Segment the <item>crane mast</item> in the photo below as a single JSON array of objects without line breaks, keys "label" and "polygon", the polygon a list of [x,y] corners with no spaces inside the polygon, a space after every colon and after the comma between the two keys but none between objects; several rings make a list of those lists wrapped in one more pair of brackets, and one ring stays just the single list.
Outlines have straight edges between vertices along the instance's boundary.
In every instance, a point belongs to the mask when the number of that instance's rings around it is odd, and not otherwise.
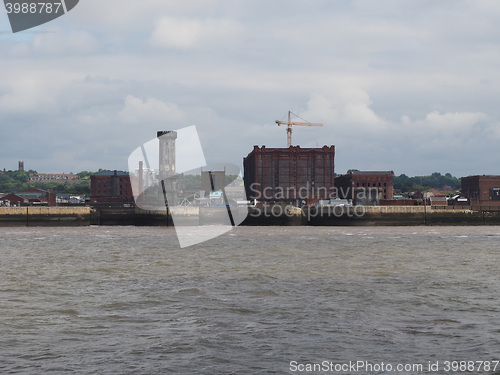
[{"label": "crane mast", "polygon": [[292,112],[288,110],[288,122],[276,121],[275,121],[278,126],[282,125],[286,125],[287,127],[286,131],[287,133],[287,148],[291,147],[292,143],[292,126],[298,125],[301,126],[323,126],[323,124],[321,123],[299,122],[292,122],[291,120],[291,116]]}]

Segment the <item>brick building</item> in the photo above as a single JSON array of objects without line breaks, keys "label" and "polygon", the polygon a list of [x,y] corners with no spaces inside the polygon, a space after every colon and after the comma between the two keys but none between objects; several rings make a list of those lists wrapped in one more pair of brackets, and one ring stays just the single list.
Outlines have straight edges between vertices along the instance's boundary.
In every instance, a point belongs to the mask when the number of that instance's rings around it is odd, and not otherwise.
[{"label": "brick building", "polygon": [[91,194],[90,199],[91,203],[97,203],[101,202],[112,203],[126,203],[134,201],[130,177],[128,173],[114,170],[116,171],[105,171],[99,172],[91,176]]},{"label": "brick building", "polygon": [[500,205],[500,176],[488,175],[474,175],[476,176],[461,177],[461,194],[470,199],[469,200],[471,205]]},{"label": "brick building", "polygon": [[350,171],[346,174],[336,178],[336,188],[339,198],[348,199],[352,200],[354,204],[374,205],[379,204],[379,200],[391,200],[394,198],[393,193],[393,185],[394,171]]},{"label": "brick building", "polygon": [[7,195],[0,198],[1,201],[9,201],[11,206],[32,205],[56,206],[56,194],[51,190],[44,190],[36,188],[31,188],[26,190]]},{"label": "brick building", "polygon": [[29,179],[30,182],[50,182],[73,183],[77,183],[81,182],[78,175],[74,175],[73,173],[67,174],[55,174],[39,173],[37,174],[30,174]]},{"label": "brick building", "polygon": [[15,194],[11,193],[11,194],[4,195],[0,197],[0,206],[20,206],[24,205],[28,202],[27,199],[26,199]]},{"label": "brick building", "polygon": [[283,201],[298,204],[304,201],[308,203],[314,203],[321,199],[330,199],[334,189],[334,166],[335,146],[325,146],[321,148],[302,148],[298,146],[292,146],[288,148],[270,148],[254,146],[253,150],[244,159],[244,178],[245,188],[248,199],[255,199],[259,201],[274,202]]}]

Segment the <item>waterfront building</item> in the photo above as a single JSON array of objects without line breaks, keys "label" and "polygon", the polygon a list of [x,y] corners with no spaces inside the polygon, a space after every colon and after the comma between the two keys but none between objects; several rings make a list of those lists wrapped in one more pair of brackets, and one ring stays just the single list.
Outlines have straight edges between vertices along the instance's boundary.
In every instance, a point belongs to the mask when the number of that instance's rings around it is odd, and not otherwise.
[{"label": "waterfront building", "polygon": [[91,195],[90,199],[91,203],[100,203],[104,202],[109,203],[128,203],[133,202],[133,194],[129,174],[126,172],[114,170],[116,171],[105,171],[99,172],[91,176]]},{"label": "waterfront building", "polygon": [[448,200],[450,197],[450,195],[444,192],[434,188],[433,188],[426,190],[423,192],[423,196],[427,203],[428,203],[432,206],[447,206],[448,204]]},{"label": "waterfront building", "polygon": [[394,171],[365,171],[351,170],[346,174],[336,177],[336,188],[340,198],[352,200],[353,204],[374,205],[378,205],[381,200],[390,200],[394,199],[393,190],[393,185]]},{"label": "waterfront building", "polygon": [[85,203],[85,195],[72,195],[68,193],[60,193],[56,194],[56,202],[58,206],[80,205],[86,204]]},{"label": "waterfront building", "polygon": [[474,175],[474,176],[461,177],[461,194],[470,199],[469,200],[471,205],[479,205],[500,206],[500,176],[494,175]]},{"label": "waterfront building", "polygon": [[18,206],[24,205],[28,201],[26,199],[15,194],[11,193],[12,194],[7,194],[0,197],[0,206],[5,206],[9,207]]},{"label": "waterfront building", "polygon": [[36,188],[31,188],[26,190],[6,195],[0,198],[0,200],[5,202],[10,201],[10,206],[33,205],[56,206],[56,194],[51,190],[44,190]]},{"label": "waterfront building", "polygon": [[313,204],[321,200],[334,198],[334,168],[335,146],[324,146],[320,148],[302,148],[298,146],[293,146],[286,148],[270,148],[254,146],[253,150],[244,159],[244,178],[245,188],[248,199],[255,199],[262,202],[276,202],[283,201],[288,203],[292,202],[297,205],[306,203]]}]

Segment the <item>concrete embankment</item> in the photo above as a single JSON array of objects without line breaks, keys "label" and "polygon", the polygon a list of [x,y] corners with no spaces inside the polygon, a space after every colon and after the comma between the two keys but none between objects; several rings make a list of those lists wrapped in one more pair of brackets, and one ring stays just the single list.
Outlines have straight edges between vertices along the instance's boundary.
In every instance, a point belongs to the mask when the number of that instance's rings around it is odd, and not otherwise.
[{"label": "concrete embankment", "polygon": [[89,207],[0,207],[0,226],[71,226],[104,225],[163,226],[180,225],[213,225],[220,224],[231,225],[232,223],[251,226],[373,226],[447,225],[500,225],[500,214],[499,207],[454,207],[450,206],[435,208],[420,206],[358,206],[310,207],[302,208],[276,205],[234,209],[230,210],[230,217],[227,207],[173,207],[168,215],[166,210],[147,210],[130,207],[123,208],[111,207],[93,209]]},{"label": "concrete embankment", "polygon": [[246,209],[231,210],[231,216],[229,216],[227,207],[172,207],[168,213],[166,209],[160,210],[155,209],[147,210],[134,207],[99,207],[94,209],[89,207],[39,207],[30,206],[26,207],[0,207],[0,227],[4,226],[82,226],[97,225],[110,226],[114,225],[125,226],[174,226],[173,214],[176,225],[188,225],[192,226],[205,225],[231,225],[231,218],[236,225],[242,222],[238,219],[246,216]]},{"label": "concrete embankment", "polygon": [[[227,207],[218,207],[176,206],[171,208],[169,213],[166,209],[161,210],[153,209],[150,210],[138,208],[98,208],[97,213],[96,224],[101,225],[124,225],[147,226],[170,226],[175,224],[185,226],[211,225],[222,224],[231,225]],[[231,210],[233,221],[239,223],[237,220],[238,216],[242,214],[240,209],[236,210]],[[244,213],[246,216],[246,208]]]},{"label": "concrete embankment", "polygon": [[287,207],[270,206],[266,207],[257,207],[249,209],[249,216],[243,225],[300,225],[323,226],[400,226],[423,225],[500,225],[500,213],[497,207],[455,207],[403,206],[353,206],[317,207],[309,207],[291,210]]},{"label": "concrete embankment", "polygon": [[28,207],[0,207],[0,226],[86,226],[91,225],[94,214],[93,210],[89,207],[38,207],[30,206]]},{"label": "concrete embankment", "polygon": [[251,226],[294,226],[307,225],[307,218],[305,210],[297,207],[289,206],[273,205],[275,206],[266,206],[248,207],[248,217],[243,221],[242,225]]},{"label": "concrete embankment", "polygon": [[416,207],[379,206],[375,207],[366,207],[366,212],[361,218],[361,225],[391,225],[395,226],[408,225],[500,225],[500,213],[497,207],[465,207],[443,206],[439,207],[419,206]]}]

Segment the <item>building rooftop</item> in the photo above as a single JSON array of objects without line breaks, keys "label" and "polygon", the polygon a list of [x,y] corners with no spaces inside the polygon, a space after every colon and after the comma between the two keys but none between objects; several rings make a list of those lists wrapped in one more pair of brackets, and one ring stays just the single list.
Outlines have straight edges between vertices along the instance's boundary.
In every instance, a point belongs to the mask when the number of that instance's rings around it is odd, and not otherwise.
[{"label": "building rooftop", "polygon": [[352,171],[350,172],[354,175],[383,175],[394,174],[394,172],[392,171]]},{"label": "building rooftop", "polygon": [[95,176],[111,176],[115,175],[115,172],[116,172],[116,175],[121,176],[127,176],[130,174],[127,172],[121,171],[102,171],[96,173],[92,175]]}]

